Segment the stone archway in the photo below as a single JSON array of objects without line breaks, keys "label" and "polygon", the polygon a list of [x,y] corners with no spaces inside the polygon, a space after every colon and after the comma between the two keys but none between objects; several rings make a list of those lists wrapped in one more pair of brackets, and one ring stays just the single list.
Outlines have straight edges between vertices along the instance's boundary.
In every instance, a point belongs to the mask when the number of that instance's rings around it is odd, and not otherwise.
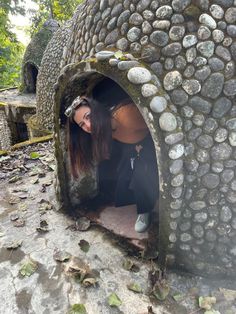
[{"label": "stone archway", "polygon": [[25,91],[31,93],[35,93],[36,91],[37,78],[38,74],[38,69],[36,65],[28,62],[28,63],[25,64],[24,69],[24,73],[23,71],[25,86]]},{"label": "stone archway", "polygon": [[181,120],[178,116],[174,106],[171,104],[168,96],[162,88],[158,78],[148,69],[142,64],[131,56],[120,58],[115,56],[114,52],[107,51],[103,51],[96,54],[96,58],[69,65],[64,68],[55,87],[54,123],[56,156],[58,168],[57,173],[57,194],[61,203],[64,208],[69,208],[79,201],[79,197],[88,189],[91,194],[95,190],[96,183],[93,176],[83,178],[78,182],[71,182],[68,170],[68,163],[66,149],[64,145],[65,139],[65,134],[64,129],[65,123],[64,110],[77,95],[90,92],[96,82],[97,82],[103,77],[108,77],[113,80],[122,87],[125,92],[129,95],[137,106],[144,118],[149,129],[155,145],[157,161],[159,172],[159,217],[160,221],[159,232],[159,260],[161,265],[165,267],[167,257],[172,257],[168,260],[175,261],[175,244],[177,236],[175,231],[177,227],[180,217],[178,213],[183,202],[184,183],[183,162],[184,149],[183,140],[183,134],[181,128]]}]

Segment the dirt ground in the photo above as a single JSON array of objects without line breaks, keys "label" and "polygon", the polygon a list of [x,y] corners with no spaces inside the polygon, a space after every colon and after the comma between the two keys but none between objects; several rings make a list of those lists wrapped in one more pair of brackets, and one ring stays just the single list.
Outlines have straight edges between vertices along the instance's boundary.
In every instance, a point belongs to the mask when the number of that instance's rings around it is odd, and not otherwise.
[{"label": "dirt ground", "polygon": [[146,260],[136,257],[118,243],[112,235],[99,226],[82,217],[76,220],[69,217],[59,211],[55,196],[54,185],[54,172],[55,166],[52,142],[47,142],[29,146],[0,157],[0,272],[0,313],[9,314],[61,314],[72,313],[79,314],[83,313],[92,314],[116,314],[120,313],[129,314],[193,314],[197,313],[216,314],[236,314],[236,283],[228,281],[213,281],[206,278],[187,275],[168,271],[165,278],[161,277],[156,261]]}]

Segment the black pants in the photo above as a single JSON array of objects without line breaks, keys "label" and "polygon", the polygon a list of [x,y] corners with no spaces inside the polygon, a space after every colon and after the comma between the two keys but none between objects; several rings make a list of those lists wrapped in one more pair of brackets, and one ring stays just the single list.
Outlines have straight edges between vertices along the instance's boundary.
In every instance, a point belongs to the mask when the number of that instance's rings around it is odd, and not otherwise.
[{"label": "black pants", "polygon": [[[132,144],[126,144],[115,141],[114,140],[111,160],[102,162],[99,167],[99,172],[100,192],[109,197],[113,197],[116,207],[132,204],[136,204],[137,208],[137,213],[139,214],[151,212],[158,197],[159,188],[158,187],[158,172],[154,146],[150,134],[145,139],[138,143]],[[137,146],[140,149],[139,154],[136,150]]]}]

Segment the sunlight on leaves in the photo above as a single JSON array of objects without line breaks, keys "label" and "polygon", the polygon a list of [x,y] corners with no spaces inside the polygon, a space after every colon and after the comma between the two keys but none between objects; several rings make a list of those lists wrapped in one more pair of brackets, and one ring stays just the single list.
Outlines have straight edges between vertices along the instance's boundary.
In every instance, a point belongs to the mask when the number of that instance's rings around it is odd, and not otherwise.
[{"label": "sunlight on leaves", "polygon": [[37,152],[31,152],[30,155],[30,159],[38,159],[40,156],[41,155]]}]

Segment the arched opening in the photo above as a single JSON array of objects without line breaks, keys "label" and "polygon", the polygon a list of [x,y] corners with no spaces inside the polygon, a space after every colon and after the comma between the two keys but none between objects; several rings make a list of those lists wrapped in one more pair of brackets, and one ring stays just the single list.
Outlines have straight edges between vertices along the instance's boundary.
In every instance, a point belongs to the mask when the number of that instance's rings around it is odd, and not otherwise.
[{"label": "arched opening", "polygon": [[[154,224],[155,234],[154,241],[151,241],[151,234],[142,240],[138,239],[137,242],[145,244],[149,241],[154,252],[158,245],[158,259],[161,266],[165,267],[167,261],[173,264],[175,263],[175,254],[177,234],[176,227],[180,218],[177,214],[183,202],[182,193],[183,188],[178,186],[178,192],[173,181],[177,174],[183,176],[182,158],[184,151],[182,141],[183,139],[181,131],[181,120],[178,120],[176,112],[172,108],[168,97],[163,90],[157,77],[151,74],[150,70],[144,68],[143,65],[136,62],[131,69],[135,72],[147,74],[147,81],[143,83],[135,82],[135,77],[129,77],[130,66],[125,70],[118,70],[111,65],[108,60],[97,61],[92,59],[75,64],[71,64],[65,67],[62,72],[55,87],[54,121],[55,141],[55,150],[57,165],[57,195],[63,209],[67,210],[73,207],[78,207],[82,198],[91,198],[97,195],[97,184],[96,171],[89,176],[82,176],[77,180],[71,180],[66,142],[66,136],[65,131],[66,121],[65,110],[78,95],[96,93],[98,86],[106,85],[107,80],[113,81],[119,88],[118,98],[124,92],[131,98],[143,117],[147,125],[154,143],[158,168],[159,193],[158,212],[159,224]],[[147,95],[143,91],[145,87],[152,88],[152,95]],[[98,90],[109,91],[111,90],[106,88]],[[118,217],[114,223],[118,225]],[[103,93],[98,97],[105,97]],[[144,86],[148,80],[148,86]],[[183,185],[182,179],[179,184]],[[175,227],[174,232],[171,226]],[[110,209],[109,214],[113,213]]]},{"label": "arched opening", "polygon": [[36,91],[36,86],[38,73],[38,69],[35,65],[31,63],[27,63],[25,66],[24,73],[25,91],[29,93],[35,93]]}]

